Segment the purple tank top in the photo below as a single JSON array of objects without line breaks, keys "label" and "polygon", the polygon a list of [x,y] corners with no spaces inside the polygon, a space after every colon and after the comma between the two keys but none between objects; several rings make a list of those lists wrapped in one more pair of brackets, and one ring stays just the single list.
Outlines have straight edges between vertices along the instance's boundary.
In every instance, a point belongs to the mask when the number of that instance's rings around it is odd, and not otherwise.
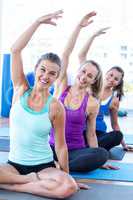
[{"label": "purple tank top", "polygon": [[[89,95],[87,93],[85,96],[79,108],[75,110],[72,110],[72,109],[65,106],[64,103],[65,97],[66,97],[68,92],[70,88],[70,85],[62,94],[59,99],[63,104],[65,108],[66,114],[65,132],[65,136],[67,145],[69,150],[73,149],[77,149],[85,147],[84,137],[83,134],[84,129],[85,131],[86,125],[86,119],[87,117],[86,112],[86,108],[88,100]],[[50,137],[50,141],[49,141],[51,145],[54,145],[54,131],[55,130],[51,129]]]}]

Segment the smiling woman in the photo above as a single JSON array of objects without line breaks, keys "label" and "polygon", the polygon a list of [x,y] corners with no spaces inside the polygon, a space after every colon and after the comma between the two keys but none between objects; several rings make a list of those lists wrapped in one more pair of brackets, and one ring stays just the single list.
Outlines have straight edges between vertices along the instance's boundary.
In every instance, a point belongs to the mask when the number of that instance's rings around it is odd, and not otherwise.
[{"label": "smiling woman", "polygon": [[[8,163],[3,166],[0,166],[0,187],[9,190],[21,192],[26,192],[38,195],[56,198],[65,198],[71,195],[77,191],[78,187],[76,182],[69,174],[67,145],[66,145],[64,133],[65,121],[65,116],[64,109],[60,102],[55,99],[49,92],[49,88],[59,76],[61,65],[60,57],[53,53],[47,53],[40,58],[35,67],[35,83],[32,89],[30,88],[24,74],[22,54],[22,50],[25,48],[32,36],[41,24],[57,25],[55,21],[62,16],[63,12],[61,10],[45,15],[37,19],[18,39],[11,48],[12,58],[12,76],[14,91],[13,102],[10,114],[10,149]],[[56,150],[60,168],[63,170],[56,168],[53,157],[53,153],[48,141],[51,127],[53,127],[55,131]]]}]

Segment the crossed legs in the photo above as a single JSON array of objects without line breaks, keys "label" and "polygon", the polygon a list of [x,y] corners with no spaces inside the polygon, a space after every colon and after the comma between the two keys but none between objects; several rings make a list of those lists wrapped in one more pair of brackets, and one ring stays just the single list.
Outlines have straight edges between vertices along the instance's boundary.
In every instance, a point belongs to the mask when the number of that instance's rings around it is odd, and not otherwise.
[{"label": "crossed legs", "polygon": [[17,170],[13,167],[7,164],[8,165],[0,166],[0,188],[18,192],[24,192],[42,196],[54,198],[66,198],[70,196],[75,193],[78,189],[77,183],[74,180],[70,175],[58,169],[54,168],[47,168],[37,173],[33,173],[26,175],[20,175]]}]

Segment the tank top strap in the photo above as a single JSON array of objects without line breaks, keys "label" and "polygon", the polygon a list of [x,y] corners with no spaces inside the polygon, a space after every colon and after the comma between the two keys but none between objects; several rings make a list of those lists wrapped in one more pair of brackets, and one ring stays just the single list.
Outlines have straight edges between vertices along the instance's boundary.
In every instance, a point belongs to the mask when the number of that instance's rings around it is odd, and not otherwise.
[{"label": "tank top strap", "polygon": [[114,95],[113,93],[107,103],[107,104],[109,107],[111,103],[114,96]]},{"label": "tank top strap", "polygon": [[67,95],[69,90],[71,86],[69,85],[63,92],[60,96],[59,99],[60,100],[64,103],[64,100]]},{"label": "tank top strap", "polygon": [[84,109],[85,112],[86,110],[87,105],[88,101],[89,95],[88,92],[84,97],[84,99],[83,99],[81,107]]}]

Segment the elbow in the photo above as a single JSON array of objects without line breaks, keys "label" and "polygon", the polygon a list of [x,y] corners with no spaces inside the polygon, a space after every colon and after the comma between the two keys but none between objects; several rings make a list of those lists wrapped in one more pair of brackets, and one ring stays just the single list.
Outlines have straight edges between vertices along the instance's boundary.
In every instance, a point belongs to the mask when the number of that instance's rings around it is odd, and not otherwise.
[{"label": "elbow", "polygon": [[70,55],[70,52],[66,51],[64,51],[62,55],[63,60],[66,60],[64,59],[68,60]]},{"label": "elbow", "polygon": [[86,60],[86,56],[85,55],[84,56],[82,52],[82,55],[80,52],[78,55],[78,58],[81,64]]},{"label": "elbow", "polygon": [[21,50],[14,45],[12,45],[10,49],[10,50],[12,54],[19,53],[20,51]]}]

